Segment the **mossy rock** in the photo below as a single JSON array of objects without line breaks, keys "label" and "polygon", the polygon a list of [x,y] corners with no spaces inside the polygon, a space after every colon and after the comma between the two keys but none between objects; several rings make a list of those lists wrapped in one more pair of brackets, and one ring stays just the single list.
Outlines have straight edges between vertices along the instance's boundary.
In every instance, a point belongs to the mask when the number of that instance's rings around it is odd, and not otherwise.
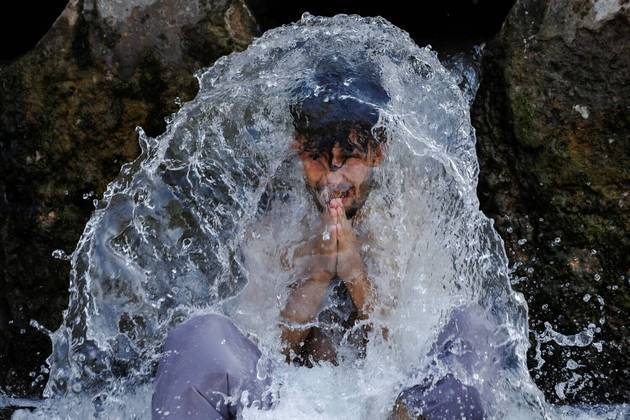
[{"label": "mossy rock", "polygon": [[93,209],[92,200],[99,197],[124,163],[135,159],[140,152],[135,127],[141,126],[151,136],[160,135],[165,129],[165,118],[177,110],[176,97],[185,102],[196,96],[198,85],[193,72],[211,65],[218,58],[233,51],[244,49],[258,32],[257,25],[242,0],[219,0],[200,3],[194,8],[185,0],[131,0],[123,2],[71,0],[49,31],[35,48],[14,62],[0,68],[0,161],[0,221],[2,277],[0,281],[0,389],[17,396],[38,394],[45,382],[45,375],[39,376],[41,367],[50,351],[49,338],[29,325],[32,318],[51,331],[59,327],[68,301],[69,262],[52,258],[55,249],[72,252]]},{"label": "mossy rock", "polygon": [[[630,311],[630,194],[630,126],[629,121],[630,73],[623,70],[630,66],[630,8],[611,1],[607,8],[587,0],[519,0],[510,13],[500,33],[486,48],[481,85],[471,113],[477,134],[477,149],[481,168],[478,191],[482,210],[495,220],[514,269],[514,288],[523,292],[528,302],[532,343],[536,345],[535,334],[543,334],[548,321],[555,330],[568,335],[583,331],[590,323],[595,325],[594,345],[583,347],[562,347],[550,341],[540,347],[545,363],[539,368],[533,345],[529,355],[532,376],[551,401],[561,403],[621,403],[630,400],[627,378],[630,371],[630,356],[626,350],[630,343],[627,316]],[[566,365],[570,359],[583,366],[576,369]],[[578,374],[573,385],[565,383]]]}]

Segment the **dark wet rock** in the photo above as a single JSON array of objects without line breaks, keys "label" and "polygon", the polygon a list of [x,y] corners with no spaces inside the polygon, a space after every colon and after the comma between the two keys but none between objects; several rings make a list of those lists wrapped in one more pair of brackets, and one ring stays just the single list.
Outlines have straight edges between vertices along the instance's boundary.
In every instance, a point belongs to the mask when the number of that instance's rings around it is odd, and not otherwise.
[{"label": "dark wet rock", "polygon": [[[477,135],[481,171],[478,191],[483,211],[496,220],[496,227],[504,239],[509,258],[516,268],[514,275],[515,288],[523,292],[529,304],[532,347],[529,360],[532,376],[550,400],[562,403],[626,402],[630,400],[628,381],[630,366],[628,314],[630,310],[630,109],[630,3],[620,0],[520,0],[512,10],[499,35],[486,49],[482,80],[472,113]],[[571,335],[587,329],[589,324],[594,331],[593,343],[584,347],[561,347],[552,340],[541,345],[542,367],[536,359],[536,333],[548,338],[553,334],[545,331],[545,321],[556,331]]]},{"label": "dark wet rock", "polygon": [[0,228],[2,278],[0,282],[0,388],[15,396],[40,392],[46,374],[39,369],[50,351],[49,339],[30,325],[32,318],[51,331],[59,326],[67,301],[69,262],[51,257],[54,250],[61,249],[71,254],[93,208],[92,199],[100,196],[108,183],[117,174],[122,163],[133,160],[139,153],[135,127],[140,126],[152,137],[165,130],[164,118],[177,110],[176,98],[186,101],[194,98],[198,85],[193,73],[221,56],[245,48],[258,31],[255,22],[242,0],[219,0],[192,2],[184,0],[131,0],[122,2],[72,0],[50,30],[35,48],[15,62],[0,68]]}]

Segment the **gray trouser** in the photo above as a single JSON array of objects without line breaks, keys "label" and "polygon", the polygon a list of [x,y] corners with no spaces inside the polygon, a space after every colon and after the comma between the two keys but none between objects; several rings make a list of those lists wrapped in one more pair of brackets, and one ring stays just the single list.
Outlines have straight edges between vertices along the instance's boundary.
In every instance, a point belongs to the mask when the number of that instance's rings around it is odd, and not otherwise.
[{"label": "gray trouser", "polygon": [[[229,319],[220,315],[211,314],[195,317],[179,325],[169,333],[164,348],[164,355],[159,364],[152,401],[152,419],[197,419],[210,420],[235,418],[238,409],[245,405],[256,404],[267,405],[269,397],[264,395],[270,382],[270,377],[263,372],[264,379],[258,379],[257,366],[261,353],[255,344],[241,333]],[[236,402],[225,401],[229,398]]]},{"label": "gray trouser", "polygon": [[[492,384],[503,369],[507,368],[507,362],[511,353],[509,347],[510,341],[505,339],[503,333],[486,309],[476,305],[472,305],[455,309],[452,313],[449,321],[439,334],[428,356],[432,356],[434,366],[441,366],[440,372],[448,372],[439,374],[426,374],[423,382],[401,392],[395,405],[410,414],[405,417],[414,418],[421,416],[428,419],[485,419],[483,398],[478,389],[464,384],[450,373],[457,371],[465,373],[469,376],[479,375],[487,384]],[[486,402],[491,400],[486,391]]]},{"label": "gray trouser", "polygon": [[[159,365],[152,402],[153,419],[227,419],[234,418],[238,409],[242,407],[243,403],[228,403],[225,397],[239,398],[245,390],[250,401],[256,400],[268,407],[268,401],[263,394],[270,381],[269,375],[263,381],[257,378],[257,363],[261,353],[254,343],[245,337],[228,318],[218,315],[206,315],[193,318],[178,326],[169,333],[164,350],[164,356]],[[402,392],[397,401],[409,412],[421,415],[428,419],[481,419],[484,415],[479,394],[475,388],[464,385],[450,374],[435,381],[427,379],[426,383],[411,388]],[[439,358],[451,358],[448,344],[462,326],[471,327],[475,318],[474,313],[456,312],[454,320],[446,326],[434,348],[438,353]],[[473,334],[475,339],[483,340],[487,335],[482,327],[481,334]],[[476,367],[475,361],[465,359],[464,364],[472,368]],[[470,328],[466,335],[472,334]]]}]

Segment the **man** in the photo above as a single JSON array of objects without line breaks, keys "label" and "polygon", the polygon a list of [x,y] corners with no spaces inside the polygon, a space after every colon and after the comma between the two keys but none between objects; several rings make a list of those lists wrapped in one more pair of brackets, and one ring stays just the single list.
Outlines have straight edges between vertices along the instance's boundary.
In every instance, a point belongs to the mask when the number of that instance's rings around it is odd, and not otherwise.
[{"label": "man", "polygon": [[[370,327],[366,322],[375,303],[375,290],[367,275],[367,270],[359,249],[364,239],[357,236],[353,227],[355,217],[364,204],[372,188],[373,168],[381,163],[384,157],[386,136],[382,130],[372,130],[379,118],[376,105],[382,105],[390,98],[369,72],[362,72],[361,101],[350,96],[341,81],[345,80],[342,67],[338,65],[325,65],[319,68],[319,86],[325,86],[325,91],[302,101],[291,109],[296,133],[294,146],[302,163],[306,186],[321,215],[321,220],[311,239],[299,249],[296,256],[297,280],[293,285],[282,315],[282,339],[286,344],[285,353],[287,359],[306,364],[323,360],[335,362],[335,348],[349,329],[355,329],[353,345],[361,347],[365,344],[365,334]],[[311,328],[312,322],[320,325]]]},{"label": "man", "polygon": [[[378,128],[379,110],[389,99],[376,75],[368,69],[349,65],[341,62],[325,62],[316,71],[317,94],[308,89],[295,93],[299,100],[291,108],[296,133],[293,145],[301,162],[306,186],[320,215],[320,222],[311,235],[299,248],[295,256],[295,281],[291,286],[287,301],[280,314],[280,328],[287,362],[308,365],[322,361],[337,362],[336,350],[343,340],[358,349],[359,358],[366,344],[370,313],[378,303],[378,293],[371,283],[361,253],[362,238],[353,226],[372,188],[374,168],[382,163],[386,150],[386,133]],[[170,333],[165,344],[165,355],[160,364],[152,404],[153,418],[179,418],[220,419],[233,418],[242,405],[268,406],[270,397],[264,391],[271,380],[267,377],[260,379],[257,364],[261,351],[238,330],[230,320],[217,314],[189,319]],[[402,394],[394,411],[395,416],[422,415],[431,418],[481,418],[478,393],[450,375],[418,386]]]}]

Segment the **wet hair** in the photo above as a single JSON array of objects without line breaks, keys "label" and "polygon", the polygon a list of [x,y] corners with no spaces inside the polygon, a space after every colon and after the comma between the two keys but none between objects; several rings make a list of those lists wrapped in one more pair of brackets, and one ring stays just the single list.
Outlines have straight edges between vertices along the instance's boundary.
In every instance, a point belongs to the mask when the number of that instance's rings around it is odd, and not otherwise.
[{"label": "wet hair", "polygon": [[[315,70],[313,79],[304,82],[295,94],[299,101],[289,106],[296,132],[304,137],[304,141],[300,144],[301,149],[315,157],[330,152],[337,141],[346,154],[358,149],[362,152],[378,147],[386,141],[386,134],[383,129],[374,127],[379,119],[379,109],[386,105],[390,98],[383,88],[380,78],[374,68],[365,64],[353,65],[344,59],[337,57],[330,57],[321,61]],[[348,137],[353,129],[358,136],[358,141],[352,143]]]}]

